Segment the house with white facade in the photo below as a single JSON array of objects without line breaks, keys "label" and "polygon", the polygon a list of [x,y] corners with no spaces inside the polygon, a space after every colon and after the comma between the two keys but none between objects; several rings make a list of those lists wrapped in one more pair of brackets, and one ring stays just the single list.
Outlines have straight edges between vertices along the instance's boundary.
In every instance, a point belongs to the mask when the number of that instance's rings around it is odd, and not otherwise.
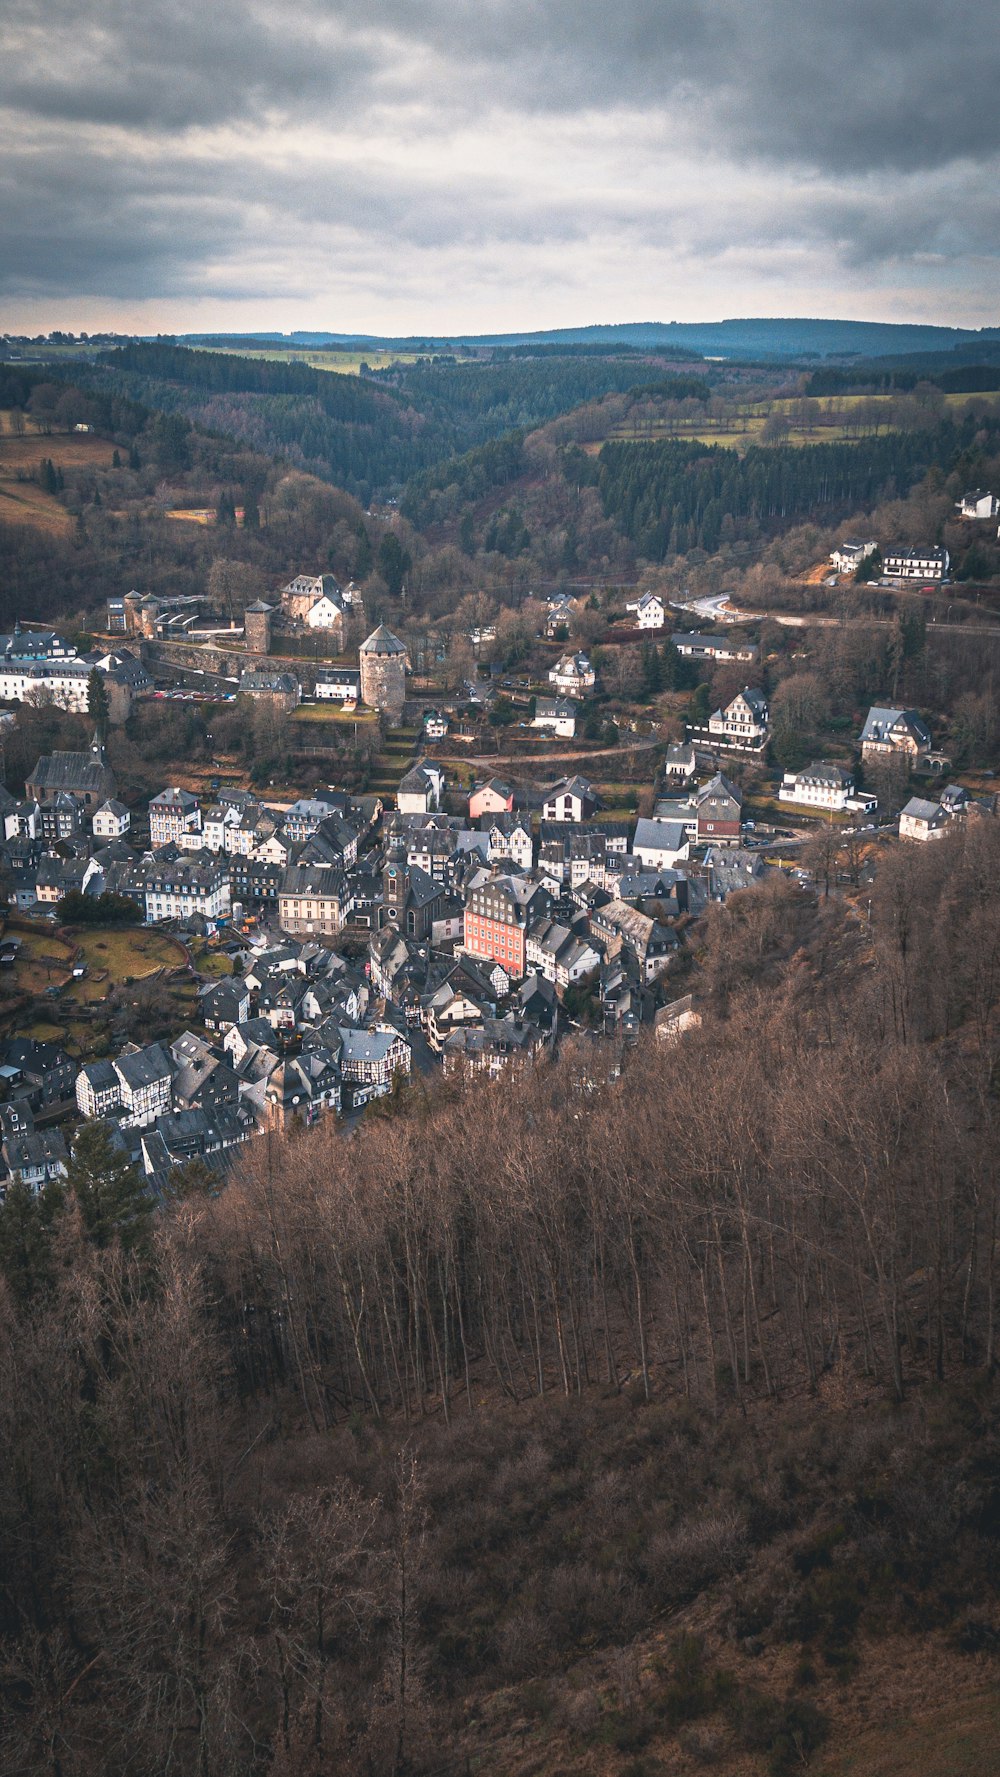
[{"label": "house with white facade", "polygon": [[230,876],[222,860],[212,859],[205,861],[183,858],[170,862],[160,862],[154,857],[145,859],[141,879],[147,924],[168,920],[181,920],[199,916],[212,923],[219,923],[229,918],[231,910]]},{"label": "house with white facade", "polygon": [[929,582],[941,582],[948,576],[950,562],[949,552],[944,547],[892,545],[883,552],[883,573],[886,578],[902,580],[917,579]]},{"label": "house with white facade", "polygon": [[130,829],[130,813],[127,807],[117,800],[109,798],[95,811],[92,821],[92,830],[95,839],[112,840],[122,838]]},{"label": "house with white facade", "polygon": [[873,793],[856,790],[854,773],[828,761],[815,761],[798,771],[785,771],[779,791],[779,800],[804,808],[821,810],[825,812],[872,812],[877,806],[877,798]]},{"label": "house with white facade", "polygon": [[548,674],[549,681],[557,693],[573,697],[581,697],[594,688],[596,681],[596,673],[587,654],[582,652],[564,654]]},{"label": "house with white facade", "polygon": [[959,518],[966,520],[986,520],[995,519],[1000,513],[1000,496],[981,489],[975,489],[965,493],[960,501],[956,502]]},{"label": "house with white facade", "polygon": [[178,786],[171,786],[166,788],[149,801],[150,844],[154,849],[173,843],[178,843],[184,833],[201,832],[201,810],[196,796]]},{"label": "house with white facade", "polygon": [[664,778],[673,783],[689,782],[695,777],[697,766],[696,750],[692,742],[672,744],[667,747],[664,763]]},{"label": "house with white facade", "polygon": [[342,703],[358,703],[361,698],[361,679],[360,670],[329,666],[317,673],[315,685],[315,698],[321,701],[336,701]]},{"label": "house with white facade", "polygon": [[568,634],[575,616],[575,607],[572,601],[561,595],[550,606],[545,619],[545,633],[551,639],[563,634]]},{"label": "house with white facade", "polygon": [[695,632],[677,632],[671,636],[671,642],[679,655],[686,658],[716,662],[752,661],[757,658],[758,650],[756,646],[739,637],[722,635],[710,636]]},{"label": "house with white facade", "polygon": [[932,735],[927,725],[915,710],[873,705],[869,711],[859,741],[862,758],[873,758],[895,756],[906,758],[912,765],[932,749]]},{"label": "house with white facade", "polygon": [[0,700],[33,704],[39,706],[51,705],[77,714],[86,714],[88,710],[88,688],[90,667],[81,660],[40,660],[0,659]]},{"label": "house with white facade", "polygon": [[626,607],[627,611],[635,612],[635,627],[642,630],[661,630],[665,624],[667,607],[663,598],[655,592],[645,592],[638,600],[629,602]]},{"label": "house with white facade", "polygon": [[601,803],[592,784],[582,776],[575,775],[560,780],[552,786],[546,794],[542,809],[542,820],[557,822],[579,822],[587,820],[595,814]]},{"label": "house with white facade", "polygon": [[427,813],[439,810],[445,785],[445,776],[441,767],[424,759],[406,773],[400,782],[397,794],[397,808],[400,813]]},{"label": "house with white facade", "polygon": [[562,738],[574,738],[576,730],[576,707],[570,699],[539,697],[536,702],[535,713],[531,720],[531,726]]},{"label": "house with white facade", "polygon": [[349,1087],[355,1108],[371,1099],[390,1093],[395,1074],[410,1075],[412,1059],[411,1047],[404,1037],[391,1026],[385,1025],[369,1030],[339,1026],[341,1075],[345,1087]]},{"label": "house with white facade", "polygon": [[121,1120],[126,1127],[147,1127],[171,1109],[173,1069],[170,1057],[160,1044],[155,1043],[144,1048],[123,1052],[112,1064],[119,1081]]},{"label": "house with white facade", "polygon": [[877,551],[879,545],[875,539],[850,539],[841,543],[830,554],[830,562],[837,571],[843,573],[853,573],[865,561]]},{"label": "house with white facade", "polygon": [[911,797],[902,810],[899,819],[899,838],[924,842],[942,838],[948,829],[951,817],[940,803],[918,797]]},{"label": "house with white facade", "polygon": [[647,819],[637,819],[631,851],[646,869],[655,870],[669,869],[689,858],[691,839],[698,825],[696,812],[692,806],[690,821]]},{"label": "house with white facade", "polygon": [[713,712],[708,722],[708,736],[712,745],[725,749],[760,752],[766,747],[769,731],[769,709],[764,691],[747,686],[724,707]]},{"label": "house with white facade", "polygon": [[535,922],[527,935],[525,949],[526,964],[563,990],[594,973],[600,966],[601,954],[588,940],[561,923],[546,917]]}]

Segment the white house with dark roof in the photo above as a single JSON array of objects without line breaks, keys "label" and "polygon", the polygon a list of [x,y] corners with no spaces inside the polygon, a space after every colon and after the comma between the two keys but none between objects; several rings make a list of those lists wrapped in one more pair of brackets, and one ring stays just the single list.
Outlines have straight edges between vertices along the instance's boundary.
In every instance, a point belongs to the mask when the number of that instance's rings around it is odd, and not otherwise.
[{"label": "white house with dark roof", "polygon": [[402,813],[425,813],[439,811],[445,784],[445,775],[440,767],[426,760],[419,762],[406,773],[400,782],[397,794],[397,810]]},{"label": "white house with dark roof", "polygon": [[830,562],[835,569],[842,573],[854,572],[860,564],[874,554],[878,547],[876,539],[848,539],[837,546],[830,554]]},{"label": "white house with dark roof", "polygon": [[92,829],[95,839],[111,840],[123,837],[130,827],[130,813],[126,805],[110,797],[93,814]]},{"label": "white house with dark roof", "polygon": [[563,698],[549,698],[539,697],[536,702],[535,712],[531,720],[531,726],[563,738],[574,738],[576,730],[576,707],[571,700]]},{"label": "white house with dark roof", "polygon": [[932,749],[932,736],[927,725],[915,710],[873,705],[869,711],[859,741],[862,758],[875,758],[895,755],[906,758],[912,763]]},{"label": "white house with dark roof", "polygon": [[178,786],[169,786],[149,801],[149,818],[150,846],[155,849],[179,841],[184,833],[201,832],[201,812],[197,796]]},{"label": "white house with dark roof", "polygon": [[343,1084],[351,1089],[353,1103],[356,1107],[372,1098],[385,1095],[390,1091],[395,1074],[409,1075],[411,1068],[412,1054],[410,1043],[392,1026],[381,1026],[371,1031],[350,1027],[337,1027],[341,1042],[340,1061]]},{"label": "white house with dark roof", "polygon": [[923,546],[891,545],[883,552],[882,563],[884,576],[889,579],[918,579],[931,582],[942,582],[949,573],[950,559],[948,550],[939,546]]},{"label": "white house with dark roof", "polygon": [[945,808],[939,803],[919,797],[911,797],[902,810],[899,819],[899,838],[926,842],[942,838],[948,829],[951,818]]},{"label": "white house with dark roof", "polygon": [[593,785],[580,774],[558,780],[547,792],[541,811],[543,820],[561,822],[582,822],[597,813],[600,802]]},{"label": "white house with dark roof", "polygon": [[995,519],[1000,513],[1000,496],[982,489],[976,489],[965,492],[961,500],[956,502],[959,518],[967,520],[986,520]]},{"label": "white house with dark roof", "polygon": [[748,751],[762,751],[767,742],[769,730],[769,709],[766,697],[762,690],[746,686],[723,708],[711,713],[708,726],[709,737],[712,743],[725,749]]},{"label": "white house with dark roof", "polygon": [[691,834],[687,822],[641,818],[637,820],[631,851],[645,868],[654,870],[669,869],[679,862],[687,860],[690,854]]},{"label": "white house with dark roof", "polygon": [[315,698],[320,701],[359,702],[361,695],[361,674],[359,669],[352,669],[333,666],[321,668],[317,674],[315,684]]},{"label": "white house with dark roof", "polygon": [[650,631],[662,629],[665,625],[667,608],[664,599],[656,592],[645,592],[638,600],[629,602],[626,607],[627,611],[635,612],[635,625],[638,629]]},{"label": "white house with dark roof", "polygon": [[877,807],[877,798],[872,792],[857,791],[853,772],[828,761],[815,761],[798,771],[785,771],[779,791],[779,800],[805,808],[833,812],[853,811],[870,812]]},{"label": "white house with dark roof", "polygon": [[564,654],[548,674],[549,681],[557,692],[573,697],[582,697],[588,691],[593,689],[596,683],[596,674],[588,655],[582,652]]}]

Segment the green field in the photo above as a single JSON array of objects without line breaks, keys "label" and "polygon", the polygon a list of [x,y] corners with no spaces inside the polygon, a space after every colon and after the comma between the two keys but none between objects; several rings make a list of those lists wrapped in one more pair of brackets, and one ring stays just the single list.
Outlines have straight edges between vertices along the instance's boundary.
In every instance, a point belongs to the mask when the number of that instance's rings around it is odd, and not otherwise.
[{"label": "green field", "polygon": [[[742,451],[760,441],[768,417],[773,413],[783,414],[790,419],[790,429],[779,442],[801,447],[822,443],[854,442],[872,435],[871,429],[860,431],[851,418],[852,410],[864,404],[883,407],[899,398],[895,395],[847,395],[812,399],[820,417],[814,425],[803,426],[792,417],[799,406],[798,398],[779,399],[747,405],[713,419],[676,422],[652,418],[638,422],[627,421],[610,429],[605,440],[592,441],[584,447],[589,454],[596,454],[605,441],[638,442],[660,442],[671,439],[717,445]],[[944,394],[943,399],[948,406],[957,407],[973,398],[966,394]],[[882,432],[893,429],[882,423]],[[996,397],[982,396],[986,401]]]},{"label": "green field", "polygon": [[198,346],[198,350],[274,362],[301,363],[313,368],[337,374],[358,375],[363,361],[373,370],[384,369],[394,364],[410,364],[426,354],[372,350],[368,351],[343,348],[317,349],[275,346],[262,347]]}]

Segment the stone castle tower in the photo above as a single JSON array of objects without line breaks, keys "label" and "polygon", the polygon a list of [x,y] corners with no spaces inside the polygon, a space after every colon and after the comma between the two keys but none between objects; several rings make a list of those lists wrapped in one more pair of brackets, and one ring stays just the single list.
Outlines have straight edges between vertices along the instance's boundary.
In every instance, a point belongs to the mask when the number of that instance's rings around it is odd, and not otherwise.
[{"label": "stone castle tower", "polygon": [[398,723],[402,717],[406,693],[407,654],[404,645],[382,623],[361,645],[359,652],[362,702],[382,712],[391,723]]},{"label": "stone castle tower", "polygon": [[271,643],[273,607],[261,598],[246,608],[244,616],[244,633],[248,647],[255,653],[266,655],[270,650]]}]

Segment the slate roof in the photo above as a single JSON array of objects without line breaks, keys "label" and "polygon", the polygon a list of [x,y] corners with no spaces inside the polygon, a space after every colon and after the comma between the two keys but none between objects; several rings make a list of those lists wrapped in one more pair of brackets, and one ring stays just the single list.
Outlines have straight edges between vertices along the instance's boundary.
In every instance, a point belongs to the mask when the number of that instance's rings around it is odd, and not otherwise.
[{"label": "slate roof", "polygon": [[119,1075],[133,1092],[172,1076],[173,1071],[168,1056],[160,1044],[155,1043],[133,1053],[120,1056],[115,1064]]},{"label": "slate roof", "polygon": [[406,648],[383,623],[378,626],[361,645],[359,652],[365,654],[372,654],[382,656],[405,656]]}]

